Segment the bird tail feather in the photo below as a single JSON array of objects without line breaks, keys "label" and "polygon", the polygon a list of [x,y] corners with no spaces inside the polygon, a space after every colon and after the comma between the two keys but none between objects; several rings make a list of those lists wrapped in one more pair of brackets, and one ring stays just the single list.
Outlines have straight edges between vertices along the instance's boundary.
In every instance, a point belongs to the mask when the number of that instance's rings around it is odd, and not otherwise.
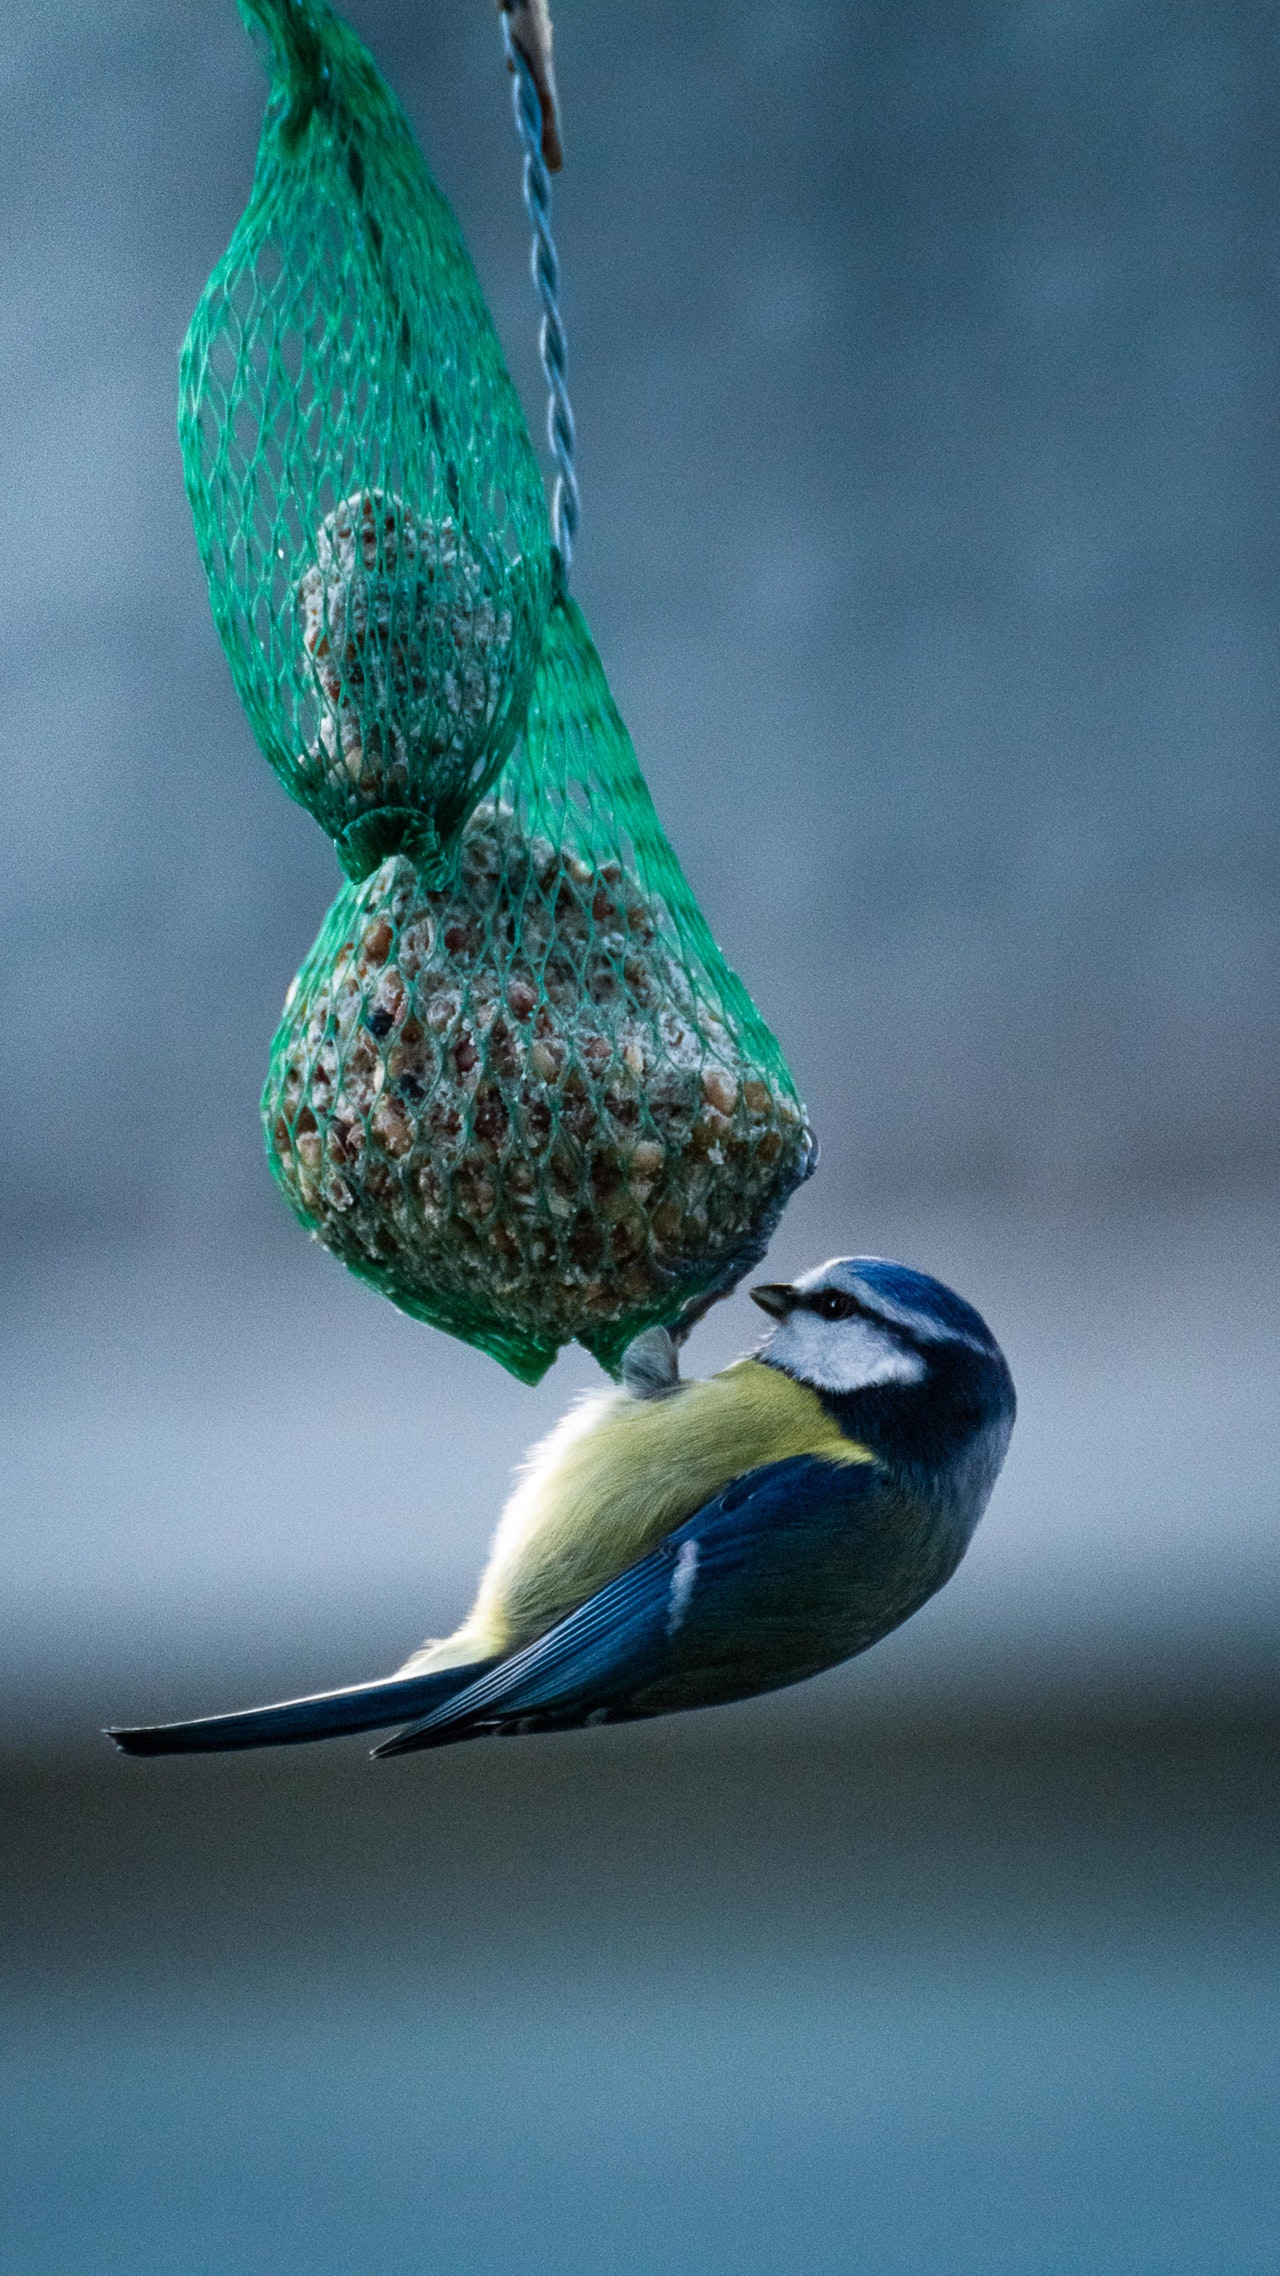
[{"label": "bird tail feather", "polygon": [[344,1734],[383,1728],[429,1713],[495,1663],[487,1660],[409,1677],[394,1677],[244,1711],[158,1726],[108,1729],[107,1734],[124,1753],[137,1756],[228,1751],[306,1742]]}]

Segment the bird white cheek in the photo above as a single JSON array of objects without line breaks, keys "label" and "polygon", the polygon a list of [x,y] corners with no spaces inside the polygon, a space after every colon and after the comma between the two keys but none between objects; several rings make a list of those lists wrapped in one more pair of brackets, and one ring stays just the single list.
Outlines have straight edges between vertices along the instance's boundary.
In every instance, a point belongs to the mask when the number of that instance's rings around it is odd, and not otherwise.
[{"label": "bird white cheek", "polygon": [[924,1360],[871,1321],[859,1319],[827,1323],[808,1310],[798,1310],[789,1315],[764,1346],[767,1356],[795,1377],[816,1387],[838,1394],[890,1383],[913,1384],[923,1380],[926,1370]]}]

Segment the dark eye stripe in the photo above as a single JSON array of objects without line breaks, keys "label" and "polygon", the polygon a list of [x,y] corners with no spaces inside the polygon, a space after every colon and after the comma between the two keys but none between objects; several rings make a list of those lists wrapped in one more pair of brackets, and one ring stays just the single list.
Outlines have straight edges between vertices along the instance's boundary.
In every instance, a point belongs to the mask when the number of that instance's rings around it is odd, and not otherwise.
[{"label": "dark eye stripe", "polygon": [[832,1320],[859,1317],[876,1320],[876,1315],[849,1292],[826,1289],[797,1296],[797,1303],[803,1308],[811,1310],[818,1316]]}]

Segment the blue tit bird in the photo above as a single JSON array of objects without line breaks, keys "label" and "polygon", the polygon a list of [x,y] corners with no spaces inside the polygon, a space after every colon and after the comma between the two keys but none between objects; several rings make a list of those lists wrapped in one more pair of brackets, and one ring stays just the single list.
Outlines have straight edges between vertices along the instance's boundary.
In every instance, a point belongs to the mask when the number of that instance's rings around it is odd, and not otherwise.
[{"label": "blue tit bird", "polygon": [[375,1751],[382,1757],[491,1734],[515,1735],[631,1720],[732,1701],[792,1684],[864,1651],[912,1615],[954,1573],[989,1497],[1006,1453],[1016,1408],[1012,1379],[1001,1350],[977,1311],[933,1277],[883,1259],[837,1258],[792,1283],[751,1290],[773,1325],[755,1352],[707,1380],[681,1381],[670,1336],[652,1330],[629,1348],[622,1386],[582,1399],[528,1458],[505,1507],[472,1609],[452,1637],[426,1643],[393,1677],[322,1695],[195,1721],[109,1733],[128,1754],[221,1751],[404,1725]]}]

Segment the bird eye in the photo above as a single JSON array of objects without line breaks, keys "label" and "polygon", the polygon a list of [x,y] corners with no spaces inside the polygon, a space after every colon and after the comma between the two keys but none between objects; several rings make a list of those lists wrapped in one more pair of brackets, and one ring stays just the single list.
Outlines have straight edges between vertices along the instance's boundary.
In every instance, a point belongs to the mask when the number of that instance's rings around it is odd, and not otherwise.
[{"label": "bird eye", "polygon": [[814,1308],[822,1319],[832,1321],[853,1317],[861,1309],[856,1298],[835,1290],[823,1291],[815,1300]]}]

